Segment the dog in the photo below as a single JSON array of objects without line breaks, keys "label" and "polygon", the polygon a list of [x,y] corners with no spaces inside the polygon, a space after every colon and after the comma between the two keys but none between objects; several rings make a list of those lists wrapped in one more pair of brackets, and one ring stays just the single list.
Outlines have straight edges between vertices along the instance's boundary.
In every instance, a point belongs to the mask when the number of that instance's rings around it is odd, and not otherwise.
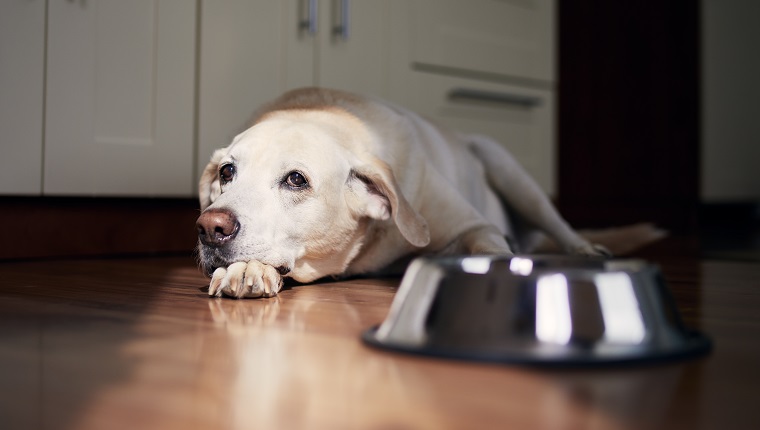
[{"label": "dog", "polygon": [[381,273],[418,255],[479,254],[511,255],[516,252],[532,253],[545,234],[565,253],[592,256],[610,255],[603,246],[590,243],[567,224],[538,185],[501,144],[487,137],[455,133],[401,107],[375,99],[341,91],[309,87],[288,92],[256,112],[251,127],[235,137],[229,146],[215,151],[199,180],[200,215],[197,221],[199,240],[197,251],[200,265],[210,278],[209,296],[272,297],[282,288],[284,276],[305,283],[329,276],[346,276]]}]

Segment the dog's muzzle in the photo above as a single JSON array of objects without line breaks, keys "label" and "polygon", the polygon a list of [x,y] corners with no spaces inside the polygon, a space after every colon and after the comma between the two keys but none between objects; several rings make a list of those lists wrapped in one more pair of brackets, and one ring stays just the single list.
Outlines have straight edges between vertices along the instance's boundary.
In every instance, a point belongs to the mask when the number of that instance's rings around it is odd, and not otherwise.
[{"label": "dog's muzzle", "polygon": [[228,210],[224,209],[209,209],[202,213],[196,222],[200,242],[207,247],[218,248],[223,246],[235,238],[240,228],[240,224],[234,214]]},{"label": "dog's muzzle", "polygon": [[[198,247],[198,254],[200,263],[207,275],[211,276],[216,268],[227,266],[236,260],[230,260],[230,250],[227,246],[237,235],[241,226],[235,215],[227,209],[210,209],[203,212],[197,220],[196,225],[200,243]],[[292,272],[288,264],[274,264],[270,263],[282,277]]]}]

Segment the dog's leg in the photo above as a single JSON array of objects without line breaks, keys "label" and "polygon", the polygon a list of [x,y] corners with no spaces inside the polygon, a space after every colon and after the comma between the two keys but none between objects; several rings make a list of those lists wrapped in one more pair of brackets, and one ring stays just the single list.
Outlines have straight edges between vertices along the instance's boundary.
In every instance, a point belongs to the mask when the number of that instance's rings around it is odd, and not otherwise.
[{"label": "dog's leg", "polygon": [[435,190],[435,192],[421,193],[417,201],[422,209],[421,213],[427,220],[432,240],[426,251],[449,255],[469,254],[510,255],[514,254],[503,232],[495,225],[487,220],[481,212],[474,206],[435,169],[429,169],[425,175],[426,183],[422,189]]},{"label": "dog's leg", "polygon": [[514,255],[504,236],[493,225],[487,225],[470,229],[458,235],[454,242],[450,243],[442,252],[444,254],[477,254],[500,255]]},{"label": "dog's leg", "polygon": [[508,151],[498,143],[489,138],[482,136],[465,136],[471,150],[484,165],[489,183],[505,200],[512,210],[544,232],[558,243],[564,251],[572,254],[593,255],[609,255],[608,251],[600,246],[591,244],[576,233],[560,215],[544,192],[534,180],[511,155]]}]

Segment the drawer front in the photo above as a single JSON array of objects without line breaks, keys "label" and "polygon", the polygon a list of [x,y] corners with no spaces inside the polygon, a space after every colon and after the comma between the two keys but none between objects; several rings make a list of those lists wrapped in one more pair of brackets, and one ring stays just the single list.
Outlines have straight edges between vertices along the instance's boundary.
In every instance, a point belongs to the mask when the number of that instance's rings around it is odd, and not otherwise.
[{"label": "drawer front", "polygon": [[406,105],[449,128],[462,132],[487,135],[499,141],[525,168],[549,195],[553,195],[556,189],[555,180],[555,166],[554,91],[547,89],[532,89],[516,86],[487,83],[466,79],[432,75],[427,75],[422,79],[417,79]]},{"label": "drawer front", "polygon": [[549,82],[554,80],[554,0],[414,0],[411,5],[412,61],[419,68],[446,68],[508,76]]}]

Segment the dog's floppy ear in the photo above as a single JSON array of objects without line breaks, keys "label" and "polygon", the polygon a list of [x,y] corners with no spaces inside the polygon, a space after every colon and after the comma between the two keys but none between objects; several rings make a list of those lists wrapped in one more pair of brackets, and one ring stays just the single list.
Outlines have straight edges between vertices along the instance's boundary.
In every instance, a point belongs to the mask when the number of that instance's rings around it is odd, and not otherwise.
[{"label": "dog's floppy ear", "polygon": [[225,151],[224,149],[218,149],[213,154],[210,161],[205,168],[201,176],[199,183],[199,198],[201,210],[205,210],[221,193],[221,187],[218,176],[219,161],[223,158]]},{"label": "dog's floppy ear", "polygon": [[424,247],[430,243],[430,235],[427,223],[422,216],[415,211],[402,194],[393,174],[388,165],[380,161],[376,161],[369,165],[351,169],[350,188],[357,199],[353,204],[354,208],[361,215],[380,220],[385,220],[392,218],[404,238],[413,245],[417,247]]}]

